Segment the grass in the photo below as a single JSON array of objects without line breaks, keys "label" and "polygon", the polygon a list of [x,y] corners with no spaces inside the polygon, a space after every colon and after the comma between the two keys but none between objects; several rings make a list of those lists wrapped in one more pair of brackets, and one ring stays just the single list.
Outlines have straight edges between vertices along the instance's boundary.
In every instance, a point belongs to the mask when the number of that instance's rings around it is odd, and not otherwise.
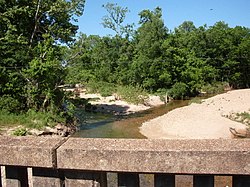
[{"label": "grass", "polygon": [[244,123],[244,122],[248,125],[250,125],[250,113],[246,112],[242,112],[244,113],[237,113],[236,115],[239,120],[240,118],[240,121]]},{"label": "grass", "polygon": [[250,121],[250,113],[244,112],[242,113],[237,114],[242,117],[244,119],[249,119]]},{"label": "grass", "polygon": [[17,135],[25,135],[28,128],[29,129],[40,129],[40,130],[47,126],[52,127],[53,127],[59,122],[63,122],[64,120],[63,118],[52,114],[47,112],[37,112],[33,110],[29,110],[27,113],[17,114],[10,113],[6,111],[2,110],[0,112],[0,126],[1,128],[8,127],[6,128],[21,126],[21,128],[19,128],[12,134]]}]

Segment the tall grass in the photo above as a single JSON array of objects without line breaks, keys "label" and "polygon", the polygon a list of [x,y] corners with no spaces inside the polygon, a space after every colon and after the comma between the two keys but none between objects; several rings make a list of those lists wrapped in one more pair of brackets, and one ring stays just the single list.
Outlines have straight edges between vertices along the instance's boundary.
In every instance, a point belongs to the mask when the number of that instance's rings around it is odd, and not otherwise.
[{"label": "tall grass", "polygon": [[46,112],[37,112],[33,110],[29,110],[27,113],[17,114],[10,113],[4,110],[1,110],[0,113],[0,127],[7,127],[18,126],[20,125],[27,128],[43,129],[46,126],[52,127],[56,125],[58,121],[59,122],[64,122],[64,120],[62,117]]}]

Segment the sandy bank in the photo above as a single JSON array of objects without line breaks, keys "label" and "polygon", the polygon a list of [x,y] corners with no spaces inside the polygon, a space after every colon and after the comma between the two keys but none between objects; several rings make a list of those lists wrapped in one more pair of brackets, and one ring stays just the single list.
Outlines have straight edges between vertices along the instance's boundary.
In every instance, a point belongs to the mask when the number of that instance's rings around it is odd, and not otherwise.
[{"label": "sandy bank", "polygon": [[91,99],[93,99],[88,102],[92,105],[96,107],[95,111],[98,112],[108,113],[112,113],[116,115],[124,115],[133,113],[141,111],[146,110],[152,107],[157,106],[164,104],[164,102],[160,100],[160,97],[158,96],[149,96],[148,100],[144,102],[146,103],[144,104],[137,104],[139,105],[129,103],[125,101],[120,99],[116,99],[115,96],[102,97],[100,94],[92,94],[80,93],[80,98]]},{"label": "sandy bank", "polygon": [[226,116],[232,113],[249,112],[250,110],[250,89],[245,89],[241,90],[236,90],[221,94],[205,100],[200,104],[196,104],[194,103],[188,106],[176,109],[164,115],[144,123],[139,131],[148,138],[159,138],[166,139],[175,138],[179,139],[183,138],[192,139],[202,139],[225,138],[232,138],[231,134],[229,130],[230,127],[239,129],[246,128],[246,125],[231,120],[225,117]]}]

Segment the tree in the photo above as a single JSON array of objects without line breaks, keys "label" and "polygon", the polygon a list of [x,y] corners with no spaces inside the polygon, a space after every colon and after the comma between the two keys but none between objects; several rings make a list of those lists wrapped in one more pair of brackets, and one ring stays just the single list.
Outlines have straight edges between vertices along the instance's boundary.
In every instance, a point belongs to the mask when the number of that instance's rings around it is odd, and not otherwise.
[{"label": "tree", "polygon": [[64,59],[65,59],[65,64],[67,71],[67,73],[66,82],[76,84],[76,83],[80,83],[87,82],[92,79],[95,79],[95,71],[94,69],[96,65],[96,61],[94,60],[93,55],[96,48],[98,46],[101,39],[99,36],[92,35],[88,36],[85,34],[81,33],[73,45],[72,45],[68,48],[66,48]]},{"label": "tree", "polygon": [[62,64],[62,48],[59,44],[63,43],[68,44],[73,41],[78,27],[72,23],[73,19],[83,13],[84,1],[76,0],[57,0],[53,1],[45,0],[28,0],[14,1],[0,0],[0,21],[1,25],[0,30],[0,75],[1,79],[0,96],[6,95],[19,101],[25,110],[31,108],[44,111],[46,110],[55,111],[61,104],[62,95],[57,87],[61,82],[64,75]]},{"label": "tree", "polygon": [[[200,91],[203,85],[213,81],[215,74],[215,70],[211,65],[207,63],[207,59],[206,55],[207,45],[205,31],[206,33],[205,27],[196,28],[191,21],[186,21],[174,30],[176,32],[171,33],[168,38],[164,42],[163,47],[164,55],[163,53],[164,59],[170,63],[170,69],[169,71],[172,78],[171,88],[170,93],[174,97],[180,98],[184,96],[192,96],[197,95]],[[179,90],[177,94],[178,88]]]},{"label": "tree", "polygon": [[129,11],[127,7],[125,8],[124,8],[113,3],[108,3],[105,5],[102,6],[107,10],[108,14],[109,15],[104,16],[102,20],[103,20],[102,25],[106,28],[112,29],[119,37],[122,37],[124,35],[128,38],[132,33],[133,35],[133,28],[134,24],[124,24],[124,21],[126,17],[126,15]]},{"label": "tree", "polygon": [[175,33],[188,33],[192,32],[196,30],[196,27],[195,27],[193,22],[191,21],[184,21],[181,25],[176,28],[175,29]]},{"label": "tree", "polygon": [[72,73],[69,77],[86,82],[90,80],[100,81],[122,85],[129,85],[138,86],[152,92],[165,90],[175,98],[183,98],[186,96],[194,96],[201,92],[205,86],[208,88],[219,83],[228,82],[233,88],[242,88],[249,87],[249,40],[249,28],[240,27],[230,28],[225,22],[219,22],[210,27],[204,26],[196,28],[193,22],[189,21],[184,22],[172,32],[168,32],[162,19],[162,10],[158,7],[152,11],[150,10],[144,10],[139,13],[139,27],[134,34],[127,37],[123,30],[125,16],[128,10],[127,8],[122,8],[115,4],[107,4],[105,7],[109,13],[105,18],[103,23],[105,27],[112,29],[117,33],[114,37],[110,35],[103,37],[82,35],[69,51],[69,57],[74,57],[69,64],[68,69]]},{"label": "tree", "polygon": [[53,38],[49,36],[42,42],[37,45],[34,49],[39,56],[34,57],[28,64],[29,68],[23,69],[20,73],[26,81],[24,88],[24,95],[26,98],[27,107],[42,111],[56,111],[58,106],[60,106],[63,98],[58,87],[61,83],[62,85],[65,75],[65,73],[60,61],[59,57],[62,56],[60,47],[53,45],[54,41]]},{"label": "tree", "polygon": [[165,66],[167,66],[162,58],[162,51],[161,47],[164,40],[167,36],[167,29],[164,25],[162,18],[162,10],[158,7],[153,11],[148,10],[144,10],[139,13],[140,19],[139,24],[141,24],[137,31],[135,40],[136,40],[135,50],[136,54],[132,66],[133,76],[132,74],[133,83],[141,85],[147,89],[156,90],[163,85],[159,82],[160,76],[166,71]]},{"label": "tree", "polygon": [[249,86],[249,77],[246,71],[249,67],[249,63],[248,58],[249,51],[246,46],[249,41],[249,29],[241,27],[229,28],[228,24],[221,22],[217,22],[216,24],[208,29],[206,33],[207,37],[207,56],[211,59],[207,62],[214,67],[218,73],[217,81],[225,81],[229,83],[231,87],[236,88],[243,88]]},{"label": "tree", "polygon": [[250,29],[244,27],[236,26],[236,27],[230,30],[231,40],[232,45],[230,50],[228,63],[228,68],[230,68],[230,83],[233,87],[238,88],[249,88],[250,86],[250,73],[249,75],[250,69],[250,39]]}]

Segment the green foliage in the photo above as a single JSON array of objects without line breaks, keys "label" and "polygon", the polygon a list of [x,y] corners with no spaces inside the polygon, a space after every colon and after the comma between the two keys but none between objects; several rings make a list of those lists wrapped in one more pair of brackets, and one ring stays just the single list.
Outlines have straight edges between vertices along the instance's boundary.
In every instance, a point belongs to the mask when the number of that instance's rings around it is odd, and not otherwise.
[{"label": "green foliage", "polygon": [[15,130],[12,134],[12,135],[19,136],[26,136],[28,132],[26,128],[19,128]]},{"label": "green foliage", "polygon": [[169,91],[170,96],[175,99],[183,99],[185,95],[189,94],[188,93],[188,88],[187,90],[188,86],[184,83],[182,82],[178,82],[176,83],[175,83],[171,89]]},{"label": "green foliage", "polygon": [[115,94],[122,99],[130,103],[137,104],[143,104],[144,102],[148,97],[148,96],[147,92],[138,86],[135,87],[135,86],[128,85],[124,86],[117,86],[117,85],[105,82],[98,82],[92,81],[87,84],[86,85],[89,94],[90,93],[99,93],[104,97],[110,96],[114,94]]},{"label": "green foliage", "polygon": [[37,112],[33,110],[29,110],[25,115],[25,117],[27,121],[25,122],[25,126],[29,128],[41,129],[46,126],[53,127],[59,122],[65,122],[65,119],[58,115],[55,115],[51,113],[43,112]]},{"label": "green foliage", "polygon": [[61,84],[64,78],[65,74],[63,68],[60,63],[61,62],[55,58],[59,56],[58,52],[61,49],[52,45],[54,41],[50,36],[45,36],[46,40],[42,43],[38,44],[35,49],[41,57],[36,57],[28,63],[30,68],[23,70],[23,75],[27,82],[24,88],[25,94],[26,99],[27,97],[27,107],[42,111],[48,111],[55,112],[57,107],[62,104],[63,93],[56,87]]},{"label": "green foliage", "polygon": [[[0,18],[0,107],[1,123],[10,125],[15,124],[25,125],[27,127],[41,128],[44,126],[53,126],[56,122],[65,121],[65,117],[61,117],[62,106],[65,97],[63,92],[57,88],[65,78],[65,69],[62,65],[63,59],[63,53],[65,48],[60,44],[69,44],[73,42],[78,26],[72,22],[77,20],[77,16],[82,15],[85,1],[79,0],[64,0],[44,1],[40,0],[36,1],[32,0],[12,1],[1,0],[0,4],[1,15]],[[23,130],[17,133],[22,134]]]},{"label": "green foliage", "polygon": [[109,13],[101,19],[103,20],[102,25],[106,28],[113,29],[111,30],[115,31],[116,35],[120,36],[120,37],[125,34],[126,37],[129,37],[133,32],[133,24],[129,24],[123,25],[123,23],[126,17],[126,13],[130,11],[128,10],[127,6],[126,8],[121,7],[116,4],[112,3],[106,3],[108,4],[102,6],[106,9],[106,11]]},{"label": "green foliage", "polygon": [[76,100],[72,99],[68,100],[65,101],[64,106],[64,110],[61,114],[61,116],[65,117],[61,119],[65,119],[64,118],[68,121],[65,122],[69,123],[73,123],[75,119],[75,111],[77,107],[79,107],[78,103],[79,104],[80,104],[79,99],[80,98],[76,98]]},{"label": "green foliage", "polygon": [[116,92],[116,88],[114,84],[109,83],[105,82],[100,82],[92,81],[88,83],[87,82],[86,86],[89,93],[100,93],[101,95],[101,96],[105,97],[110,96],[114,93]]},{"label": "green foliage", "polygon": [[225,88],[227,88],[229,86],[228,83],[224,82],[216,82],[212,84],[208,84],[201,87],[201,91],[207,94],[216,94],[224,92]]},{"label": "green foliage", "polygon": [[17,114],[9,113],[8,111],[4,110],[0,110],[0,126],[18,126],[20,125],[26,128],[29,128],[42,129],[47,126],[52,127],[54,127],[58,122],[65,123],[65,118],[64,118],[61,116],[53,114],[49,112],[37,112],[33,110],[30,110],[26,113]]},{"label": "green foliage", "polygon": [[229,118],[235,121],[240,122],[249,126],[247,127],[250,128],[250,115],[249,111],[247,112],[245,112],[233,114],[229,115]]},{"label": "green foliage", "polygon": [[65,119],[62,117],[58,115],[55,115],[49,112],[37,112],[33,110],[30,110],[26,113],[15,114],[7,112],[6,110],[1,110],[0,113],[0,126],[11,126],[15,125],[16,126],[21,125],[27,128],[30,128],[41,129],[46,126],[52,127],[56,125],[59,122],[65,123]]},{"label": "green foliage", "polygon": [[250,84],[250,33],[248,28],[238,26],[231,28],[225,22],[217,22],[212,27],[202,26],[197,29],[192,21],[186,21],[171,32],[166,28],[162,19],[162,11],[159,6],[152,10],[142,10],[139,14],[139,26],[135,32],[132,24],[125,24],[126,15],[129,11],[127,7],[123,8],[112,2],[102,6],[107,10],[107,15],[103,17],[103,27],[112,29],[116,36],[89,36],[82,34],[74,41],[78,26],[76,25],[77,17],[82,15],[85,1],[78,0],[30,1],[26,0],[18,1],[11,1],[1,0],[0,5],[1,13],[0,22],[0,109],[12,113],[26,112],[31,109],[37,112],[50,113],[68,118],[73,115],[73,111],[66,114],[61,109],[66,97],[58,87],[61,83],[88,83],[88,87],[91,92],[97,92],[104,96],[108,96],[118,91],[117,85],[121,85],[120,93],[124,93],[127,89],[128,100],[130,100],[130,87],[142,88],[151,93],[160,90],[168,90],[168,94],[175,98],[198,95],[201,90],[211,94],[224,88],[218,84],[226,82],[233,88],[248,88]]},{"label": "green foliage", "polygon": [[162,18],[161,8],[157,7],[154,11],[147,10],[143,10],[143,11],[139,13],[140,19],[139,23],[142,25],[138,29],[137,33],[135,37],[136,38],[135,49],[135,55],[132,64],[131,69],[133,72],[131,79],[133,84],[136,85],[138,84],[144,88],[148,90],[155,91],[162,86],[168,85],[170,80],[171,75],[169,74],[168,63],[161,57],[163,56],[162,49],[162,45],[167,36],[167,29],[164,25]]},{"label": "green foliage", "polygon": [[2,95],[4,96],[0,97],[0,110],[4,110],[11,113],[11,112],[16,113],[22,109],[21,104],[18,100],[14,98],[9,95]]},{"label": "green foliage", "polygon": [[118,86],[117,89],[117,95],[118,95],[124,100],[130,103],[137,104],[144,104],[146,99],[148,99],[148,95],[146,91],[141,88],[137,86],[138,87],[129,86],[129,85],[127,86]]},{"label": "green foliage", "polygon": [[[126,86],[132,85],[141,87],[150,92],[156,92],[160,89],[169,90],[170,97],[179,98],[198,95],[202,91],[209,93],[221,92],[225,87],[223,87],[224,82],[230,84],[226,87],[237,88],[244,88],[249,87],[249,71],[250,65],[249,60],[250,38],[249,29],[242,27],[229,28],[224,22],[219,22],[208,28],[206,25],[198,28],[194,26],[193,22],[187,21],[176,28],[174,32],[168,32],[161,17],[161,8],[156,8],[154,11],[144,10],[139,14],[140,18],[139,22],[140,26],[133,38],[123,38],[117,35],[113,37],[109,36],[103,37],[81,35],[81,36],[72,48],[71,53],[78,54],[74,61],[68,64],[69,73],[68,77],[84,82],[101,82],[99,88],[98,93],[102,92],[106,96],[112,93],[105,85],[103,90],[101,85],[105,82],[113,84]],[[113,4],[109,12],[115,16],[118,6]]]},{"label": "green foliage", "polygon": [[159,89],[154,93],[160,97],[161,101],[166,102],[166,97],[167,97],[171,96],[169,94],[169,90],[164,88],[161,88]]},{"label": "green foliage", "polygon": [[250,113],[246,112],[242,112],[244,113],[239,113],[236,115],[242,117],[243,122],[246,118],[247,119],[250,120]]},{"label": "green foliage", "polygon": [[21,121],[20,123],[18,116],[17,118],[17,114],[11,113],[9,111],[5,110],[0,110],[0,127],[11,126],[16,125],[20,125]]}]

